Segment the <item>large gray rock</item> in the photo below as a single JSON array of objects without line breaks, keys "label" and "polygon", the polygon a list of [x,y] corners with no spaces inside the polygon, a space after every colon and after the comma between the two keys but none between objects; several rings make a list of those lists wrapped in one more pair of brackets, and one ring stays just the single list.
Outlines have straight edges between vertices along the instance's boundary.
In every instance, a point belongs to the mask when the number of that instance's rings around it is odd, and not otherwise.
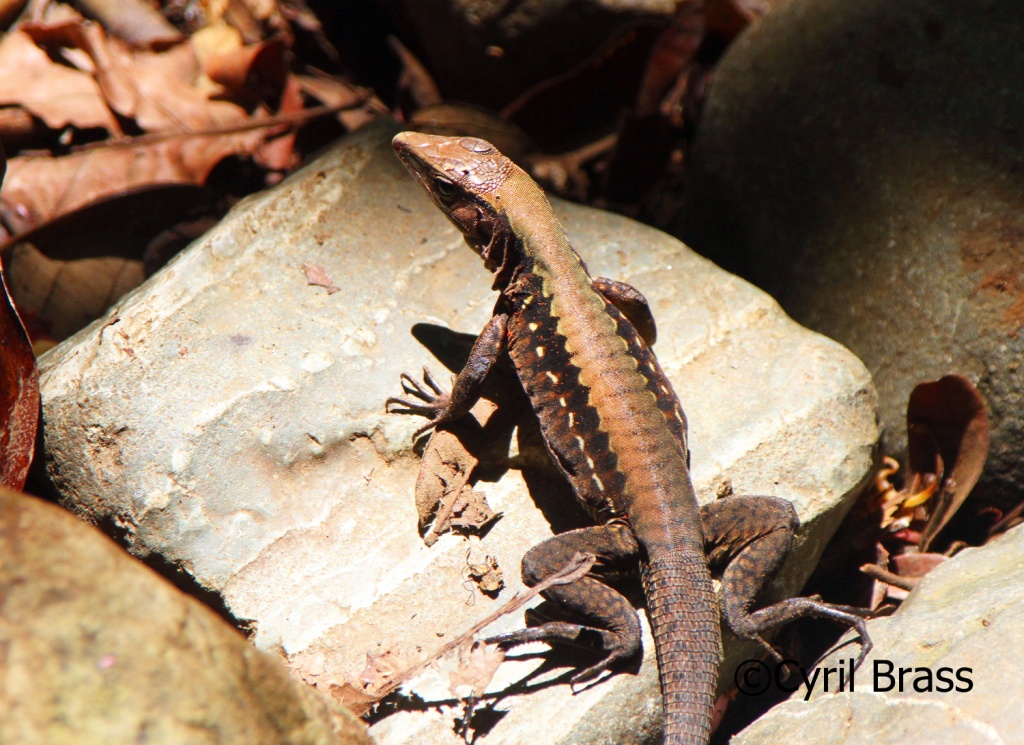
[{"label": "large gray rock", "polygon": [[[1019,622],[1024,609],[1024,529],[1017,528],[986,547],[965,550],[927,575],[894,616],[867,622],[875,647],[854,679],[854,691],[834,692],[837,678],[832,675],[833,693],[824,693],[820,682],[807,702],[805,688],[734,738],[735,745],[756,745],[792,741],[796,731],[802,744],[841,743],[848,745],[924,743],[947,745],[1019,742],[1024,728],[1024,711],[1020,704],[1020,654],[1024,647],[1024,626]],[[848,647],[819,663],[818,668],[845,666],[851,655]],[[936,674],[945,667],[948,684],[935,677],[928,693],[925,668]],[[899,690],[899,668],[915,669],[903,676],[903,691]],[[881,673],[875,684],[875,665]]]},{"label": "large gray rock", "polygon": [[[426,321],[473,333],[483,327],[493,305],[490,274],[392,155],[386,126],[352,136],[279,187],[240,204],[222,223],[97,322],[44,357],[42,379],[48,469],[66,504],[93,520],[115,521],[136,553],[157,552],[221,595],[229,611],[252,626],[257,647],[280,650],[300,677],[324,690],[359,674],[368,650],[416,661],[493,610],[495,601],[466,588],[467,554],[497,556],[510,590],[521,589],[517,568],[523,553],[565,521],[550,500],[565,496],[551,483],[510,470],[496,483],[478,485],[504,516],[482,540],[446,535],[428,549],[418,535],[413,493],[419,461],[410,444],[420,419],[383,414],[383,399],[398,392],[399,373],[418,370],[431,356],[409,333],[414,324]],[[555,207],[595,273],[627,280],[646,292],[661,327],[657,351],[689,414],[695,482],[704,501],[724,491],[783,495],[792,500],[805,523],[798,548],[774,591],[796,592],[870,469],[877,432],[872,383],[862,365],[843,347],[798,327],[765,295],[689,251],[674,239],[621,217],[560,203]],[[489,742],[639,742],[656,734],[661,714],[650,638],[640,678],[621,674],[574,697],[565,684],[498,701],[508,712],[488,735]],[[389,715],[372,729],[381,743],[452,741],[452,707],[441,705]],[[428,673],[412,689],[430,703],[451,701],[444,678]],[[504,665],[492,691],[528,673],[538,659]],[[302,264],[320,265],[341,291],[307,285]],[[495,623],[494,632],[522,625],[521,613]]]},{"label": "large gray rock", "polygon": [[174,745],[372,745],[364,725],[349,712],[295,680],[277,658],[253,648],[225,620],[136,561],[98,531],[53,504],[0,488],[0,708],[0,741],[6,745],[132,745],[139,743]]},{"label": "large gray rock", "polygon": [[1024,487],[1024,470],[1019,468],[1024,432],[1020,361],[1024,350],[1024,112],[1024,6],[1017,0],[993,0],[972,4],[970,13],[957,0],[793,0],[781,4],[733,45],[718,68],[691,157],[685,225],[677,232],[695,249],[747,277],[774,295],[796,320],[845,344],[866,363],[878,387],[886,448],[895,455],[904,449],[907,398],[916,382],[958,372],[975,382],[988,404],[992,427],[990,460],[978,491],[1015,505]]}]

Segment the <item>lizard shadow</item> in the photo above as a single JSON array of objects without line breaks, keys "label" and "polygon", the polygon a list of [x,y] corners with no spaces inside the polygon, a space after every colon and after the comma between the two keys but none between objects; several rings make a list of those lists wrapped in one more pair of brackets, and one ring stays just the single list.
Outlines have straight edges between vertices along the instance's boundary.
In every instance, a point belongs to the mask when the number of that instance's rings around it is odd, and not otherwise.
[{"label": "lizard shadow", "polygon": [[[545,689],[569,685],[576,670],[592,662],[592,653],[582,648],[564,647],[565,652],[554,661],[548,652],[539,651],[507,656],[507,660],[526,661],[533,659],[543,660],[540,665],[500,690],[484,694],[478,698],[471,699],[468,727],[474,732],[469,742],[475,742],[489,733],[509,712],[498,708],[502,701],[515,696],[526,696]],[[427,699],[415,694],[404,694],[396,692],[386,698],[381,707],[369,721],[375,722],[397,709],[405,711],[427,711],[444,707],[466,706],[468,700],[455,697]],[[576,688],[577,692],[604,682],[611,675],[603,674],[591,681],[586,681]],[[622,672],[636,673],[639,669],[639,662],[635,665],[616,667],[613,673]],[[464,716],[455,720],[457,730],[464,730],[467,724]],[[569,668],[555,674],[555,670]]]},{"label": "lizard shadow", "polygon": [[[479,459],[469,483],[496,482],[511,468],[519,469],[532,500],[555,535],[595,524],[576,498],[568,482],[548,453],[539,424],[508,355],[495,364],[484,386],[482,397],[496,405],[494,411],[482,426],[473,416],[446,428],[454,434],[465,449]],[[546,661],[534,671],[496,696],[525,694],[537,689],[567,683],[575,671],[594,663],[595,650],[558,645],[556,652],[533,654]],[[413,326],[411,335],[454,375],[463,369],[477,337],[432,324],[420,323]],[[628,572],[617,575],[602,574],[602,580],[626,597],[634,607],[642,607],[643,599],[638,573]],[[579,621],[562,613],[555,604],[546,601],[527,613],[526,623],[531,626],[549,620]],[[564,674],[542,682],[531,682],[537,677],[564,666],[572,668]],[[639,655],[635,661],[616,667],[621,671],[638,672],[640,661]],[[514,436],[517,453],[511,456]],[[513,659],[528,659],[527,655]]]},{"label": "lizard shadow", "polygon": [[[471,482],[496,482],[511,468],[520,470],[532,499],[555,534],[594,524],[592,520],[578,503],[569,485],[548,454],[539,425],[510,359],[506,354],[496,364],[487,378],[481,397],[493,403],[497,408],[483,426],[451,428],[467,451],[479,459],[479,464],[472,475]],[[477,337],[434,324],[418,323],[411,328],[412,336],[452,373],[457,375],[465,365]],[[514,436],[517,454],[511,455]],[[423,437],[420,447],[425,447],[427,438]]]}]

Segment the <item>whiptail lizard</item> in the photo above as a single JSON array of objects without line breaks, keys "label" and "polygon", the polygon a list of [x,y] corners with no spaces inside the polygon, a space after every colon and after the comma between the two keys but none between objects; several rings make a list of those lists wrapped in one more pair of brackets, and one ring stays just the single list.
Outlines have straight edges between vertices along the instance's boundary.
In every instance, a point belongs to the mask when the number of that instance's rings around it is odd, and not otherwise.
[{"label": "whiptail lizard", "polygon": [[708,566],[725,566],[722,578],[722,612],[730,628],[740,637],[758,640],[774,653],[761,634],[801,616],[825,616],[858,628],[864,657],[870,646],[863,621],[852,608],[824,603],[817,598],[792,598],[751,613],[753,600],[782,564],[799,523],[790,502],[774,497],[729,497],[700,508],[690,478],[686,418],[671,385],[648,346],[654,341],[654,322],[645,298],[628,284],[590,277],[537,183],[485,140],[404,132],[392,141],[401,160],[494,274],[493,289],[501,292],[491,317],[448,395],[427,374],[425,387],[403,374],[404,389],[420,401],[387,400],[431,420],[420,432],[465,416],[479,397],[487,374],[502,354],[509,354],[538,419],[550,454],[598,525],[558,535],[529,550],[523,561],[524,581],[533,586],[562,567],[577,551],[595,554],[598,562],[589,575],[574,583],[549,589],[545,594],[581,622],[551,622],[488,640],[509,645],[538,640],[588,646],[604,653],[601,660],[572,677],[576,684],[640,653],[641,637],[638,617],[626,598],[600,580],[602,576],[640,568],[656,650],[665,714],[665,744],[674,745],[706,743],[710,735],[720,652],[719,607]]}]

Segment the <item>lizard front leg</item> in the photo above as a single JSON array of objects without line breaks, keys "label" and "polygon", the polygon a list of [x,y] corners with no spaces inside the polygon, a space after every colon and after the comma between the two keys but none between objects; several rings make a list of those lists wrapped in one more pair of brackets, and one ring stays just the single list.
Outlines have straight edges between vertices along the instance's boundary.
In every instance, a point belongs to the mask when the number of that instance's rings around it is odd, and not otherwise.
[{"label": "lizard front leg", "polygon": [[391,397],[386,400],[386,410],[393,405],[404,407],[393,412],[426,416],[430,421],[414,433],[414,438],[428,430],[454,421],[467,414],[479,399],[486,379],[497,360],[507,349],[507,336],[508,314],[499,313],[494,315],[478,337],[463,368],[456,378],[451,393],[446,393],[429,372],[424,368],[424,380],[426,387],[418,383],[407,373],[400,375],[405,393],[418,397],[422,403]]},{"label": "lizard front leg", "polygon": [[755,611],[750,610],[757,596],[778,571],[790,549],[799,520],[790,502],[782,498],[763,496],[731,496],[704,506],[701,513],[705,534],[705,548],[711,567],[725,566],[722,577],[722,612],[728,626],[739,637],[759,641],[778,662],[782,657],[762,636],[768,632],[799,618],[808,617],[829,618],[857,629],[861,638],[861,651],[854,667],[859,666],[872,647],[863,616],[868,612],[864,609],[822,602],[819,596],[790,598]]},{"label": "lizard front leg", "polygon": [[656,324],[648,302],[644,295],[638,290],[627,283],[602,277],[593,278],[593,286],[599,292],[627,318],[640,336],[649,347],[655,343],[657,335]]},{"label": "lizard front leg", "polygon": [[568,644],[598,651],[603,654],[602,660],[574,675],[571,682],[575,684],[588,680],[617,663],[635,658],[641,648],[641,633],[637,612],[625,597],[603,582],[600,577],[636,571],[639,552],[637,541],[628,527],[617,522],[604,525],[583,528],[557,535],[533,547],[523,558],[522,572],[525,585],[532,587],[564,567],[576,552],[590,553],[597,557],[597,562],[589,574],[570,584],[551,587],[542,594],[579,622],[555,621],[489,638],[486,642],[513,645],[534,641]]}]

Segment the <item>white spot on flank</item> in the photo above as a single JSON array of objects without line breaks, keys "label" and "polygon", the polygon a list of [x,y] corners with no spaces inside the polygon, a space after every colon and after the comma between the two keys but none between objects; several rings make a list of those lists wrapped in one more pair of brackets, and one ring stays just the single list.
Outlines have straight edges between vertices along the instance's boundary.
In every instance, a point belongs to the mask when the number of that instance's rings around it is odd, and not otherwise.
[{"label": "white spot on flank", "polygon": [[535,348],[535,352],[537,353],[538,357],[543,358],[545,353],[545,349],[541,346],[539,346]]},{"label": "white spot on flank", "polygon": [[550,378],[552,382],[557,383],[559,379],[558,380],[558,376],[553,373],[549,371],[546,371],[546,375]]},{"label": "white spot on flank", "polygon": [[583,438],[579,436],[575,436],[577,437],[575,438],[579,445],[581,449],[585,449],[585,444]]},{"label": "white spot on flank", "polygon": [[532,296],[528,296],[522,301],[522,305],[525,307],[530,305],[534,299],[534,297]]},{"label": "white spot on flank", "polygon": [[588,464],[588,467],[593,468],[594,466],[594,462],[592,458],[588,455],[585,455],[586,460]]},{"label": "white spot on flank", "polygon": [[528,326],[531,331],[536,331],[539,327],[537,323],[529,323]]},{"label": "white spot on flank", "polygon": [[667,394],[670,392],[667,386],[661,383],[660,387],[663,392]]},{"label": "white spot on flank", "polygon": [[559,402],[562,407],[566,407],[567,403],[564,397],[559,397]]},{"label": "white spot on flank", "polygon": [[574,413],[570,412],[568,418],[568,424],[571,429],[574,425]]},{"label": "white spot on flank", "polygon": [[593,473],[592,478],[596,485],[599,491],[603,491],[603,483],[597,475]]}]

